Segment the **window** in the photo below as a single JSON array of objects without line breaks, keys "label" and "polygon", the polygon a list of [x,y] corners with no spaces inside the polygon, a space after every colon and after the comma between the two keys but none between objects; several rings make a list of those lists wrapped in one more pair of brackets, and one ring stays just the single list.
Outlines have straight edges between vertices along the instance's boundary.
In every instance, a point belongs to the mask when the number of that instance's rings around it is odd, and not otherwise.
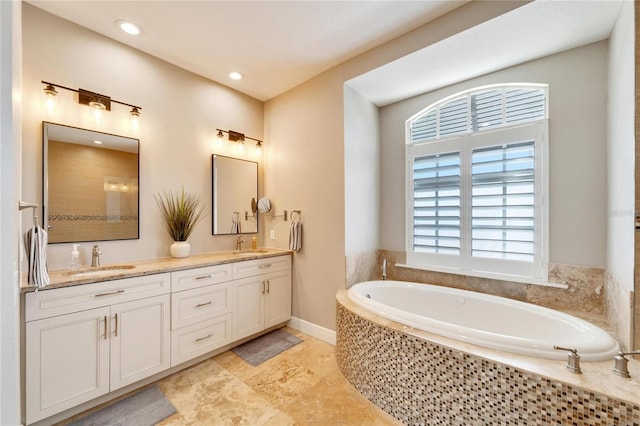
[{"label": "window", "polygon": [[547,223],[545,193],[547,189],[545,151],[547,132],[546,85],[505,85],[479,88],[447,98],[429,107],[407,121],[407,259],[410,266],[481,276],[512,279],[517,281],[546,280],[547,259],[546,236]]}]

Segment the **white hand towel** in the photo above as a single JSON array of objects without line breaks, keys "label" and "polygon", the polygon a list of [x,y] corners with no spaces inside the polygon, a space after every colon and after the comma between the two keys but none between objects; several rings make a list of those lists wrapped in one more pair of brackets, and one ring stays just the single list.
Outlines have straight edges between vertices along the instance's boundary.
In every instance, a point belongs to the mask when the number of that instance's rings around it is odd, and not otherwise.
[{"label": "white hand towel", "polygon": [[302,247],[301,243],[302,241],[302,223],[298,220],[292,220],[290,224],[289,248],[289,249],[295,251],[300,251]]},{"label": "white hand towel", "polygon": [[27,254],[27,273],[28,283],[39,288],[45,287],[51,282],[48,274],[46,260],[46,252],[48,239],[47,232],[39,226],[34,226],[24,234],[24,243]]},{"label": "white hand towel", "polygon": [[233,234],[237,234],[241,232],[240,229],[240,224],[239,220],[235,215],[232,219],[231,233]]}]

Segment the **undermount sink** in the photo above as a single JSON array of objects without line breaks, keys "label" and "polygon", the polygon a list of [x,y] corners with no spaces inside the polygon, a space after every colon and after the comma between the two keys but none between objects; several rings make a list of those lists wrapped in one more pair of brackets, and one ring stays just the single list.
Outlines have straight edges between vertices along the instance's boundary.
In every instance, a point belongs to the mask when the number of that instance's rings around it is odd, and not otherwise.
[{"label": "undermount sink", "polygon": [[267,253],[269,249],[250,249],[252,250],[235,251],[234,250],[233,255],[240,256],[250,256],[263,253]]},{"label": "undermount sink", "polygon": [[87,268],[75,271],[71,271],[67,274],[73,277],[91,277],[107,275],[121,273],[135,268],[135,265],[110,265],[106,266],[103,266]]}]

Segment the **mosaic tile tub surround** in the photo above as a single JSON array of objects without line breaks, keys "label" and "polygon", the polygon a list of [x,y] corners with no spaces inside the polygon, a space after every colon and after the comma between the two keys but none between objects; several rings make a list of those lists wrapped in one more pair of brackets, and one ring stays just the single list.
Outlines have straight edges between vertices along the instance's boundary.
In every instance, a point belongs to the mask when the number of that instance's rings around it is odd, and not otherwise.
[{"label": "mosaic tile tub surround", "polygon": [[[407,327],[365,312],[349,301],[346,291],[340,291],[337,296],[337,338],[336,355],[339,368],[350,383],[375,404],[405,424],[416,425],[640,425],[640,382],[635,379],[621,379],[612,374],[593,380],[593,366],[584,366],[585,374],[574,378],[562,369],[562,362],[543,360],[527,360],[525,356],[520,363],[541,363],[541,370],[558,371],[559,380],[521,368],[434,342],[404,331]],[[603,391],[608,386],[597,383],[605,377],[611,384],[612,393]],[[583,381],[589,385],[584,387],[575,384]],[[632,370],[632,376],[636,377],[640,371]]]}]

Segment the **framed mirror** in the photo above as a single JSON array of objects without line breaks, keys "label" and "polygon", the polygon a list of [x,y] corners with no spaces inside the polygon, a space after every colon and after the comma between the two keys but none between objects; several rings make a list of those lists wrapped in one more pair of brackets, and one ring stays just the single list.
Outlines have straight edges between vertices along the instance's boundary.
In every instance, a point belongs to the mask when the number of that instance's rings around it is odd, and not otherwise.
[{"label": "framed mirror", "polygon": [[58,243],[134,239],[139,239],[139,140],[131,138],[47,122],[43,122],[43,224],[48,233],[48,243]]},{"label": "framed mirror", "polygon": [[217,235],[258,233],[257,213],[258,163],[250,161],[212,154],[212,234]]}]

